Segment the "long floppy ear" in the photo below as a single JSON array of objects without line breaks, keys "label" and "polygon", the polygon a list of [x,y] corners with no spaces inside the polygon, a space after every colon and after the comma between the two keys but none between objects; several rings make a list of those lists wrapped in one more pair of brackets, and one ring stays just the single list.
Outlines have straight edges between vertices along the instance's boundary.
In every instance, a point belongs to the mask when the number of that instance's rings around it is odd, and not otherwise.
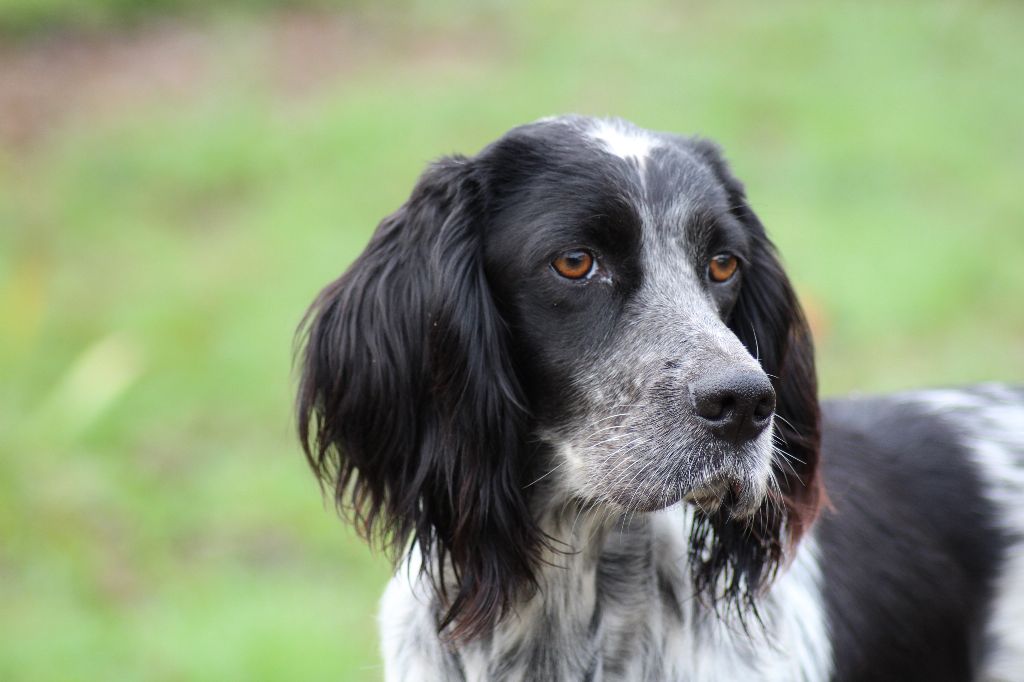
[{"label": "long floppy ear", "polygon": [[532,583],[534,562],[541,536],[530,515],[522,486],[527,415],[520,386],[509,360],[507,332],[493,302],[482,265],[481,226],[486,194],[474,177],[472,161],[455,156],[436,163],[423,174],[407,203],[380,224],[366,249],[342,277],[325,288],[313,304],[300,330],[306,341],[297,406],[299,431],[310,465],[367,540],[383,546],[397,560],[412,540],[448,609],[437,625],[455,639],[476,636],[499,619],[519,590]]},{"label": "long floppy ear", "polygon": [[800,304],[761,222],[748,204],[743,186],[730,172],[715,144],[701,140],[696,145],[727,189],[732,212],[746,227],[753,244],[749,266],[745,268],[739,297],[728,322],[729,326],[750,352],[756,356],[771,380],[777,396],[775,427],[783,454],[775,460],[775,474],[782,490],[789,536],[792,543],[797,542],[816,517],[823,495],[818,469],[820,442],[820,416],[812,337]]}]

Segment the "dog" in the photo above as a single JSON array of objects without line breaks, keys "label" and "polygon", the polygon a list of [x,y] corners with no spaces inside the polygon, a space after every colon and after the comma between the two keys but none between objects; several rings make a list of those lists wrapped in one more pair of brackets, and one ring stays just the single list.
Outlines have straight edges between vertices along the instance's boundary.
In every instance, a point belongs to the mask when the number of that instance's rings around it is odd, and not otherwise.
[{"label": "dog", "polygon": [[312,469],[362,535],[390,551],[397,568],[380,605],[381,638],[388,680],[1024,680],[1024,389],[995,385],[818,402],[811,334],[798,300],[761,223],[714,142],[647,131],[624,121],[564,115],[515,128],[473,157],[446,157],[427,168],[405,204],[382,222],[352,267],[319,294],[300,329],[299,434]]}]

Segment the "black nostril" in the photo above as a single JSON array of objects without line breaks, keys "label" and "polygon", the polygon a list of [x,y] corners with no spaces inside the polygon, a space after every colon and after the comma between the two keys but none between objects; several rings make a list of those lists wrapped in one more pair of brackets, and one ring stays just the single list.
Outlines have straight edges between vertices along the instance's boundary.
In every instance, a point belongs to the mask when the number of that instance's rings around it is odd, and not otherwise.
[{"label": "black nostril", "polygon": [[734,406],[733,396],[726,392],[713,391],[696,393],[694,397],[695,411],[702,418],[713,421],[720,420],[733,410]]},{"label": "black nostril", "polygon": [[763,394],[755,407],[753,413],[754,417],[760,419],[766,419],[772,416],[775,406],[775,393],[769,384],[768,391]]},{"label": "black nostril", "polygon": [[694,413],[718,436],[737,442],[754,438],[767,426],[775,408],[775,393],[766,375],[758,371],[742,370],[699,382],[692,387]]}]

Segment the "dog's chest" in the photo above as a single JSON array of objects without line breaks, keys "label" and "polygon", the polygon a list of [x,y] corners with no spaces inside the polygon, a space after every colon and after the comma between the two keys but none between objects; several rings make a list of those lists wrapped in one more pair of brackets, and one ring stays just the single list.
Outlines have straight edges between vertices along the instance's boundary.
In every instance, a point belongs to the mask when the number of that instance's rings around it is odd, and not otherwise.
[{"label": "dog's chest", "polygon": [[763,602],[761,612],[765,627],[749,621],[746,632],[739,621],[714,615],[694,600],[685,572],[685,547],[674,538],[685,538],[677,519],[654,523],[642,533],[610,535],[596,565],[546,572],[543,590],[500,625],[490,638],[464,649],[459,655],[466,679],[663,680],[709,681],[727,679],[780,680],[827,680],[830,655],[813,553],[797,558]]}]

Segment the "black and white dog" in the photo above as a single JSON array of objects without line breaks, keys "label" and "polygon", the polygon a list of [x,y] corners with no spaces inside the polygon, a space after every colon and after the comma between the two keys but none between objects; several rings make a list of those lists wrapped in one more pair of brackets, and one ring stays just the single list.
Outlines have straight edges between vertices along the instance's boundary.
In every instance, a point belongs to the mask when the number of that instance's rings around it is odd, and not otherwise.
[{"label": "black and white dog", "polygon": [[380,625],[390,680],[1024,680],[1024,390],[994,386],[818,403],[810,334],[792,288],[761,225],[715,145],[704,140],[644,131],[622,121],[568,116],[516,128],[472,158],[449,157],[430,166],[403,207],[382,222],[362,256],[316,299],[305,324],[297,419],[311,465],[361,531],[403,558],[383,600]]}]

